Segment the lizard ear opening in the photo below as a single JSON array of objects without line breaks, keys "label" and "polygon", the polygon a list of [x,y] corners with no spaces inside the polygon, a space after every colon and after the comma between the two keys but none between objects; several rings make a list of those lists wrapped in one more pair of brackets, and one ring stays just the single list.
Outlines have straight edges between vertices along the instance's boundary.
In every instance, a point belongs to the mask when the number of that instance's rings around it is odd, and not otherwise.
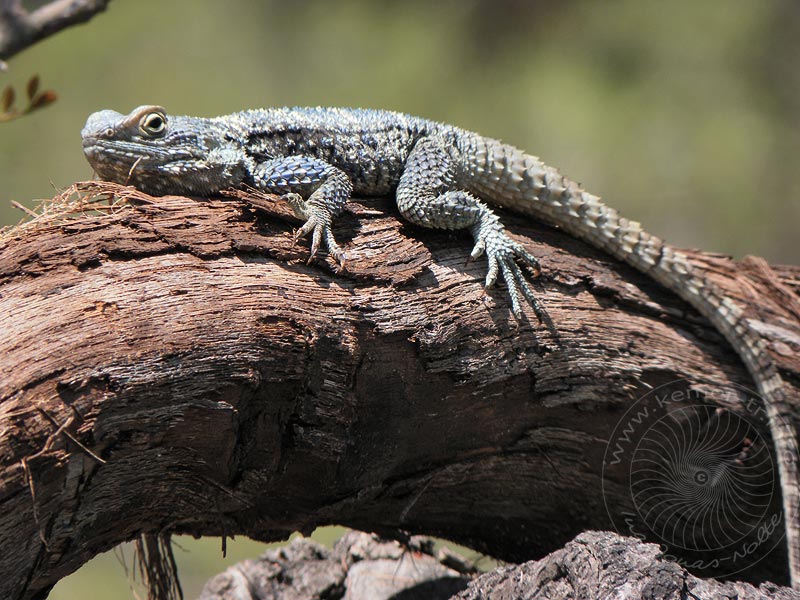
[{"label": "lizard ear opening", "polygon": [[153,137],[157,137],[162,135],[165,133],[167,124],[166,115],[160,112],[149,112],[142,117],[139,124],[140,129],[146,134]]}]

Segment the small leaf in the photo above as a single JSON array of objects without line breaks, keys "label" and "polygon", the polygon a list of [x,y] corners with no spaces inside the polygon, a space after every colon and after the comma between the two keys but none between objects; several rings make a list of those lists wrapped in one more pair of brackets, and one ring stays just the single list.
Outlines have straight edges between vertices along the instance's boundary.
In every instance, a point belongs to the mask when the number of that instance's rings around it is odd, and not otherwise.
[{"label": "small leaf", "polygon": [[39,89],[40,79],[38,75],[33,75],[27,84],[27,93],[29,100],[33,100],[37,93]]},{"label": "small leaf", "polygon": [[32,110],[42,108],[56,101],[58,98],[57,94],[52,90],[46,90],[37,96],[31,103],[29,110]]},{"label": "small leaf", "polygon": [[8,85],[3,91],[2,96],[0,100],[0,106],[2,106],[3,112],[8,112],[13,104],[15,99],[15,92],[12,86]]}]

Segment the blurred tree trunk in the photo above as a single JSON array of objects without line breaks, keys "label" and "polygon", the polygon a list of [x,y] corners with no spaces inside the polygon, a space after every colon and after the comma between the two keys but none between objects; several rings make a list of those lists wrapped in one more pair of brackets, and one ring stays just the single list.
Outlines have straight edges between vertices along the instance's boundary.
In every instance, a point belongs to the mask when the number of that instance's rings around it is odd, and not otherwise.
[{"label": "blurred tree trunk", "polygon": [[[616,527],[618,516],[637,510],[627,478],[631,457],[613,469],[603,457],[629,406],[666,382],[690,393],[672,407],[694,407],[700,399],[725,414],[746,416],[750,400],[738,391],[751,380],[733,352],[714,330],[683,303],[645,277],[557,231],[505,214],[511,232],[540,257],[546,271],[536,287],[552,321],[544,324],[514,322],[503,288],[483,293],[484,263],[465,263],[472,244],[463,234],[422,230],[400,222],[390,200],[354,202],[335,230],[349,257],[345,271],[337,273],[327,258],[306,265],[307,244],[294,245],[285,208],[264,198],[201,201],[176,197],[151,198],[129,188],[94,182],[51,205],[33,223],[5,232],[0,241],[0,341],[4,370],[0,390],[0,597],[18,600],[42,598],[54,584],[96,554],[143,532],[248,536],[270,542],[332,522],[384,534],[405,531],[443,536],[505,560],[526,561],[558,548],[583,530]],[[695,253],[692,257],[714,267],[734,298],[757,304],[766,332],[771,326],[786,374],[798,374],[798,319],[792,315],[800,270]],[[785,564],[779,528],[763,544],[762,560],[741,565],[743,578],[783,580]],[[736,460],[745,465],[771,442],[763,423],[756,422]],[[94,198],[102,191],[115,195],[112,208]],[[764,510],[780,510],[779,491]]]}]

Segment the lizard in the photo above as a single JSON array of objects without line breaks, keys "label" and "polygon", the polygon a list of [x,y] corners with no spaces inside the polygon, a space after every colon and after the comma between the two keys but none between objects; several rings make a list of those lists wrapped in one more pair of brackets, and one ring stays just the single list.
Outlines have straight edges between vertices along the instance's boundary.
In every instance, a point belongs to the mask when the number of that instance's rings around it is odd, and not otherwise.
[{"label": "lizard", "polygon": [[107,109],[90,114],[82,131],[83,151],[100,179],[132,185],[146,193],[213,196],[232,188],[250,188],[281,195],[303,223],[294,239],[311,235],[311,258],[323,243],[332,257],[341,264],[346,259],[332,232],[332,223],[353,193],[368,196],[394,194],[400,214],[413,224],[431,228],[469,231],[475,241],[470,258],[486,255],[488,267],[484,283],[490,289],[500,276],[506,283],[514,316],[522,320],[525,306],[530,305],[540,322],[545,312],[527,279],[540,274],[540,262],[507,232],[492,207],[499,207],[552,224],[639,270],[682,298],[712,323],[735,350],[748,369],[763,400],[776,452],[782,493],[791,583],[800,587],[800,488],[796,439],[791,412],[792,390],[783,380],[762,336],[750,326],[741,306],[737,305],[683,252],[651,234],[536,157],[503,142],[447,124],[392,111],[337,108],[275,108],[250,110],[212,118],[168,115],[163,107],[145,104],[126,115]]}]

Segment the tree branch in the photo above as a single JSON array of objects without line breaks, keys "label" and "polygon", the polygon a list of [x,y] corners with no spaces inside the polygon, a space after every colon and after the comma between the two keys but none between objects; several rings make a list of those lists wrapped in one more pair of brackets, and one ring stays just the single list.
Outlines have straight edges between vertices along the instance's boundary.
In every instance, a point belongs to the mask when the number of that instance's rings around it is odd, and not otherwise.
[{"label": "tree branch", "polygon": [[109,0],[55,0],[46,4],[31,12],[25,9],[20,0],[0,0],[0,61],[8,59],[19,52],[41,40],[54,34],[70,26],[86,22],[107,7]]},{"label": "tree branch", "polygon": [[[472,245],[466,235],[418,229],[399,220],[391,200],[354,201],[335,227],[349,260],[341,273],[327,257],[306,264],[307,244],[293,244],[289,208],[266,197],[202,201],[176,197],[152,198],[129,188],[93,181],[44,208],[41,216],[0,236],[0,349],[5,373],[0,380],[0,573],[0,598],[36,599],[94,555],[143,532],[247,536],[269,542],[331,522],[397,536],[399,531],[438,535],[512,562],[542,557],[587,529],[616,529],[660,542],[699,573],[784,582],[785,566],[781,524],[766,527],[780,510],[780,492],[767,457],[772,444],[756,400],[739,387],[753,387],[743,366],[711,325],[654,282],[556,230],[504,213],[510,231],[541,259],[546,271],[535,286],[552,322],[518,324],[510,314],[505,290],[483,291],[484,264],[466,262]],[[788,381],[799,382],[800,327],[789,300],[796,299],[800,269],[694,253],[692,258],[713,268],[733,299],[751,305]],[[744,469],[761,513],[744,529],[697,521],[648,510],[662,488],[644,488],[634,476],[654,432],[673,431],[678,424],[680,456],[665,455],[655,474],[687,487],[735,480]],[[696,441],[712,439],[721,452],[690,453]],[[722,458],[696,466],[686,456]],[[689,522],[692,538],[673,539]]]}]

